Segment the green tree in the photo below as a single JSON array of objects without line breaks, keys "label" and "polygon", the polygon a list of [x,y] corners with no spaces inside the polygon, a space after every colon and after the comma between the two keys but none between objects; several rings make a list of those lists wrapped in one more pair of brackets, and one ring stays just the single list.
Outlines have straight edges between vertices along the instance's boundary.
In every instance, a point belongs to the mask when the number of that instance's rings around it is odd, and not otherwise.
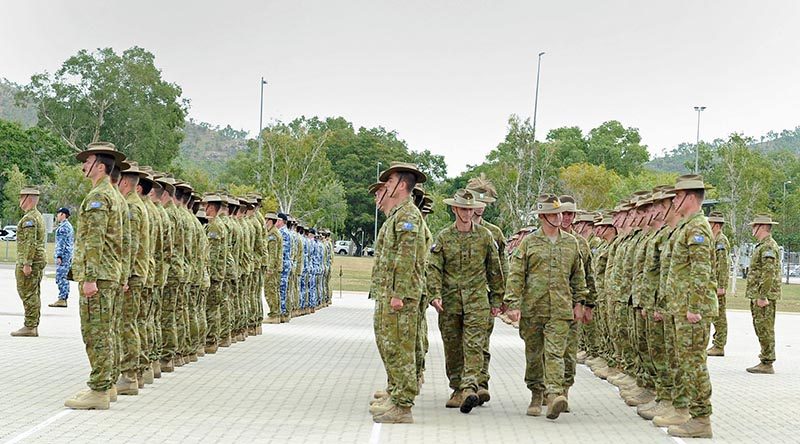
[{"label": "green tree", "polygon": [[606,122],[590,131],[587,140],[587,162],[597,165],[604,165],[607,169],[615,171],[622,176],[627,176],[641,170],[643,164],[649,160],[649,155],[646,145],[641,145],[641,138],[637,128],[626,128],[619,122],[615,120]]},{"label": "green tree", "polygon": [[143,164],[165,169],[177,155],[189,101],[181,98],[181,89],[178,85],[161,80],[161,72],[154,64],[155,56],[141,47],[134,47],[126,50],[120,55],[110,48],[99,49],[93,53],[83,50],[67,59],[53,75],[46,73],[35,74],[19,96],[21,102],[35,104],[38,108],[38,125],[55,133],[73,150],[79,151],[89,143],[101,140],[113,142],[119,150]]},{"label": "green tree", "polygon": [[574,164],[587,162],[588,144],[579,127],[574,126],[572,127],[563,127],[554,129],[549,132],[546,139],[555,145],[555,156],[561,166],[568,166]]},{"label": "green tree", "polygon": [[[54,169],[54,181],[45,183],[42,187],[42,197],[40,203],[40,209],[44,212],[55,213],[59,207],[66,207],[70,209],[73,215],[77,215],[77,210],[85,197],[88,194],[92,187],[91,181],[85,176],[81,165],[60,163],[56,165]],[[77,222],[77,217],[73,217],[71,221],[74,226]]]},{"label": "green tree", "polygon": [[593,210],[612,207],[616,201],[613,192],[621,186],[622,180],[616,172],[607,170],[603,165],[593,165],[586,163],[577,163],[561,169],[559,176],[562,183],[562,188],[564,192],[573,196],[578,203],[580,209]]},{"label": "green tree", "polygon": [[10,169],[6,170],[3,174],[5,181],[3,188],[3,195],[4,199],[2,211],[4,221],[15,222],[20,219],[23,214],[19,206],[19,194],[22,188],[29,185],[29,180],[25,174],[14,164]]}]

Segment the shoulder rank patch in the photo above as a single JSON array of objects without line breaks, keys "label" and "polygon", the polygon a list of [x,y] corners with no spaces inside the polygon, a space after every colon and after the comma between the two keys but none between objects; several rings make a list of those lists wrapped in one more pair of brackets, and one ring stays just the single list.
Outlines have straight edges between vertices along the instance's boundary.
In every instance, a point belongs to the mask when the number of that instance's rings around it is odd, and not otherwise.
[{"label": "shoulder rank patch", "polygon": [[764,252],[763,257],[766,258],[773,258],[773,260],[776,256],[773,250],[768,250]]},{"label": "shoulder rank patch", "polygon": [[98,201],[94,201],[89,204],[89,208],[92,209],[98,209],[102,207],[102,202]]},{"label": "shoulder rank patch", "polygon": [[212,231],[208,233],[208,237],[211,239],[215,239],[219,238],[219,234],[218,236],[217,232]]},{"label": "shoulder rank patch", "polygon": [[24,225],[26,227],[32,227],[34,226],[34,222],[31,220],[27,221]]},{"label": "shoulder rank patch", "polygon": [[414,224],[410,222],[404,222],[402,225],[402,229],[405,231],[412,231],[414,228]]},{"label": "shoulder rank patch", "polygon": [[695,244],[700,244],[704,243],[705,239],[706,238],[702,235],[698,235],[700,234],[692,236],[691,242]]},{"label": "shoulder rank patch", "polygon": [[270,235],[268,238],[269,241],[272,241],[276,239],[277,238],[273,235]]},{"label": "shoulder rank patch", "polygon": [[129,210],[128,215],[129,220],[132,220],[133,216],[132,211],[130,211]]},{"label": "shoulder rank patch", "polygon": [[439,244],[435,243],[433,244],[432,245],[430,251],[433,252],[437,252],[441,251],[441,247]]},{"label": "shoulder rank patch", "polygon": [[725,250],[725,244],[723,243],[718,243],[716,247],[717,250],[720,251]]}]

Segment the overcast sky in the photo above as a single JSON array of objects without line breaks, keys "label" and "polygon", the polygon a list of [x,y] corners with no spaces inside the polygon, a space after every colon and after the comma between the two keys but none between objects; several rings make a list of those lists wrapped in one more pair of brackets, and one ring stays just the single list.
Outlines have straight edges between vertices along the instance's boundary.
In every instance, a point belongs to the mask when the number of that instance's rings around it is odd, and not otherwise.
[{"label": "overcast sky", "polygon": [[79,50],[110,46],[120,51],[137,44],[153,52],[166,80],[179,84],[191,102],[190,116],[197,120],[247,129],[254,136],[258,128],[260,75],[266,77],[264,120],[290,120],[299,115],[342,116],[360,126],[382,126],[394,130],[415,150],[427,149],[445,156],[452,177],[469,164],[476,164],[504,138],[509,115],[532,116],[538,52],[543,51],[536,138],[543,139],[551,128],[576,125],[586,131],[611,118],[638,129],[653,156],[682,142],[695,140],[697,105],[708,106],[701,119],[701,139],[714,139],[736,131],[755,136],[800,125],[800,2],[794,0],[656,1],[414,1],[172,1],[29,1],[5,2],[0,22],[0,77],[25,84],[33,73],[56,70],[65,59]]}]

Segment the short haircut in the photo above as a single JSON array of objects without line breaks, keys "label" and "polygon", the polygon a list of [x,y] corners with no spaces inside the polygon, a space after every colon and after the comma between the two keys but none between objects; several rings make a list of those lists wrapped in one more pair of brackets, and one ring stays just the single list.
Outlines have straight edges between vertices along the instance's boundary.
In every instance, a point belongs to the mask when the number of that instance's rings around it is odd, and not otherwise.
[{"label": "short haircut", "polygon": [[111,175],[114,169],[115,164],[115,160],[112,156],[105,154],[95,154],[95,161],[105,167],[105,174]]},{"label": "short haircut", "polygon": [[221,206],[221,202],[208,202],[207,204],[207,208],[213,208],[216,210],[214,211],[219,211]]},{"label": "short haircut", "polygon": [[141,188],[142,189],[141,194],[142,196],[148,195],[153,187],[153,183],[149,180],[145,179],[146,180],[140,180],[138,184]]},{"label": "short haircut", "polygon": [[183,199],[184,193],[183,189],[175,187],[174,188],[174,192],[170,194],[176,198],[176,199],[181,200]]},{"label": "short haircut", "polygon": [[140,176],[136,173],[128,173],[122,172],[122,178],[128,181],[134,185],[134,187],[140,183]]},{"label": "short haircut", "polygon": [[112,182],[116,184],[117,183],[118,183],[121,177],[121,172],[119,168],[116,164],[114,164],[111,171],[110,176]]},{"label": "short haircut", "polygon": [[160,186],[156,187],[154,186],[153,185],[152,190],[155,194],[155,196],[160,198],[163,194],[165,189],[163,186]]},{"label": "short haircut", "polygon": [[705,193],[705,189],[693,189],[689,190],[686,190],[688,196],[689,195],[694,195],[697,200],[702,201],[704,200]]},{"label": "short haircut", "polygon": [[411,192],[415,187],[417,183],[416,175],[412,173],[408,172],[398,172],[398,183],[405,183],[407,191]]}]

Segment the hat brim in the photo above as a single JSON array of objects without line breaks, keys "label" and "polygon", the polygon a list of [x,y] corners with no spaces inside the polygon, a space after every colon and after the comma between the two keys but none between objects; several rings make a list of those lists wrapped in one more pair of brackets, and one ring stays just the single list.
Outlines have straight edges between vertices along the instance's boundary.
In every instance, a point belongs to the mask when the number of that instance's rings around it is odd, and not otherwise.
[{"label": "hat brim", "polygon": [[125,154],[119,151],[115,150],[107,149],[102,149],[98,148],[96,149],[89,149],[76,153],[75,157],[78,161],[83,162],[91,155],[104,154],[112,156],[118,164],[124,161],[126,158]]},{"label": "hat brim", "polygon": [[461,203],[456,201],[455,199],[450,198],[448,199],[443,199],[443,202],[447,205],[451,207],[455,207],[469,209],[476,209],[485,208],[486,204],[482,202],[477,201],[472,204]]},{"label": "hat brim", "polygon": [[559,208],[548,209],[538,210],[534,210],[533,213],[534,215],[545,214],[560,214],[564,212],[563,208],[559,206]]},{"label": "hat brim", "polygon": [[379,180],[381,182],[387,182],[391,174],[398,172],[405,172],[414,174],[416,178],[416,181],[418,184],[425,183],[427,179],[427,176],[419,170],[402,166],[395,166],[389,168],[381,173]]},{"label": "hat brim", "polygon": [[748,225],[752,226],[759,225],[779,225],[779,223],[774,221],[766,222],[754,222],[756,221],[749,223]]}]

